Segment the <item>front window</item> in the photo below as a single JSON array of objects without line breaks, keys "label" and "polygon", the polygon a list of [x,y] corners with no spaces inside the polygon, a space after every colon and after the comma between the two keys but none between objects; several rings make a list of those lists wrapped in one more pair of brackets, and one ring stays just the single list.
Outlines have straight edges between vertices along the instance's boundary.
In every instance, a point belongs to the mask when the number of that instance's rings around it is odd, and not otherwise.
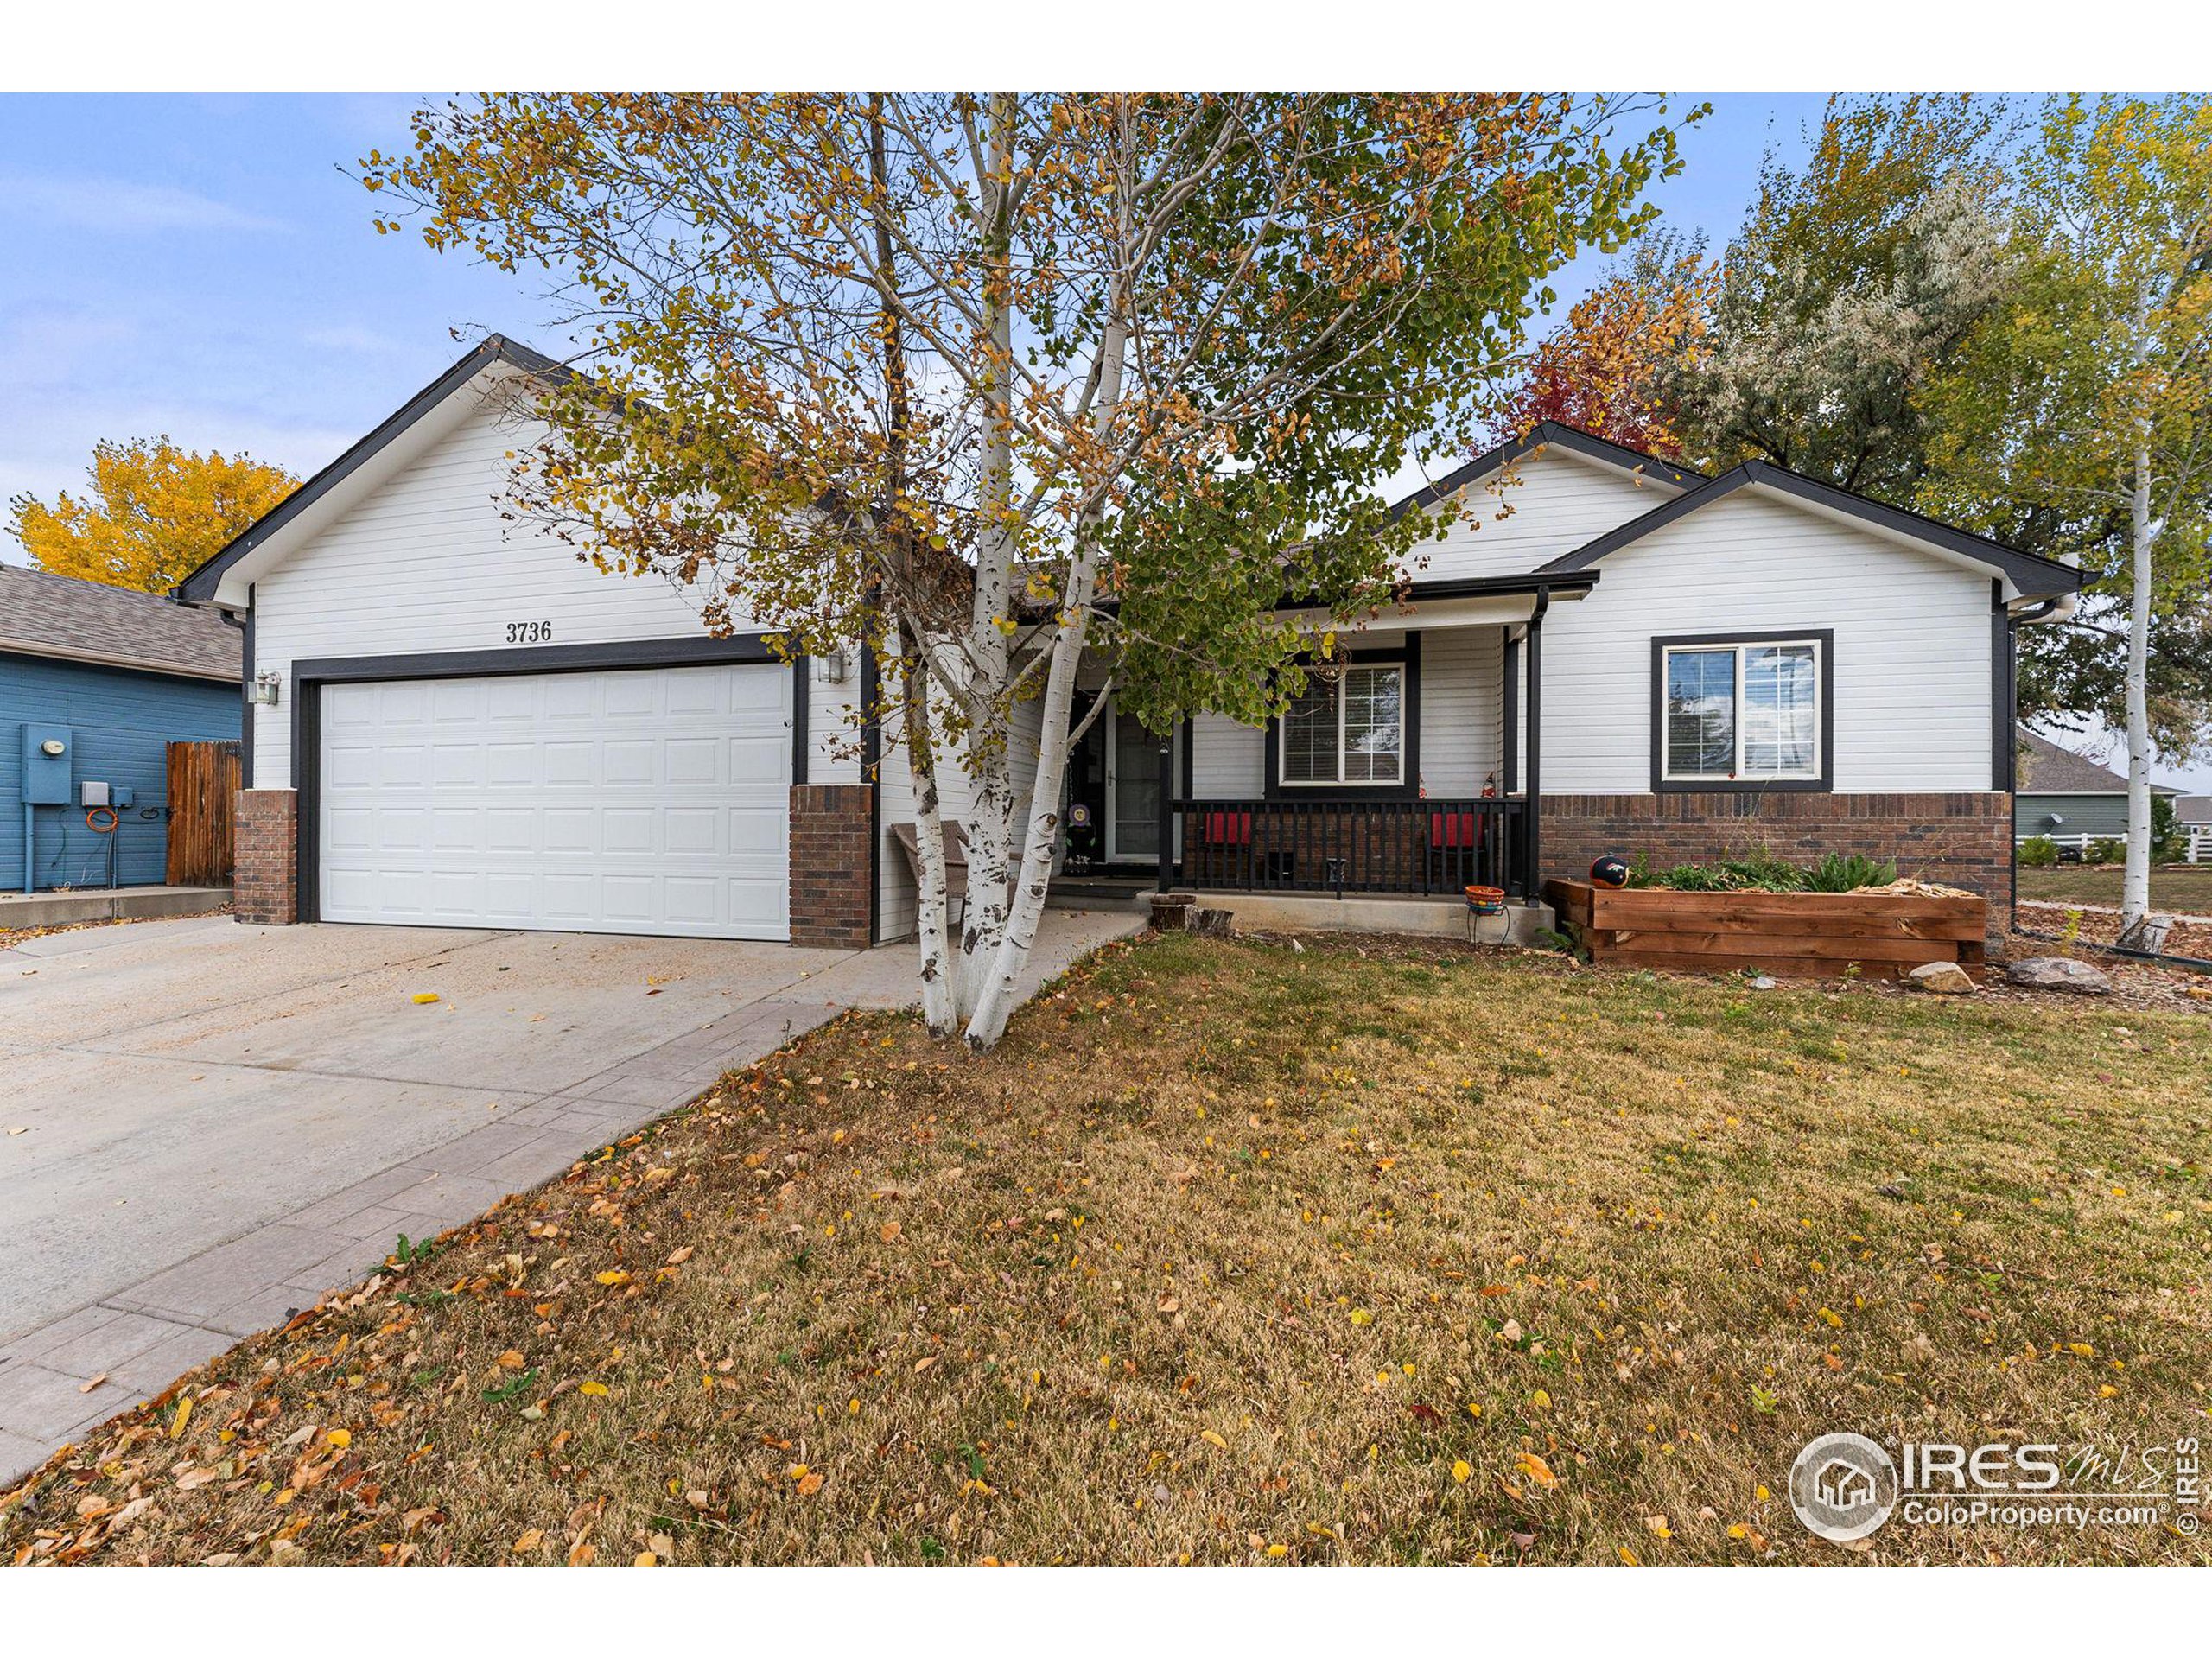
[{"label": "front window", "polygon": [[1351,666],[1310,672],[1303,692],[1281,718],[1281,781],[1287,785],[1398,784],[1403,778],[1403,668],[1402,664]]},{"label": "front window", "polygon": [[1664,779],[1679,781],[1788,781],[1816,779],[1821,776],[1820,734],[1821,663],[1817,642],[1782,640],[1671,646],[1664,650]]}]

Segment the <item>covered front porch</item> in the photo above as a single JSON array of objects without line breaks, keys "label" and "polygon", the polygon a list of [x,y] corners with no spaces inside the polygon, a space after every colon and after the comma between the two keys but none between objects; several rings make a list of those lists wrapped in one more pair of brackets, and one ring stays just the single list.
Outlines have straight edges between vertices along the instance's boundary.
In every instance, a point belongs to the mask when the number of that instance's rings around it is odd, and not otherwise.
[{"label": "covered front porch", "polygon": [[1160,891],[1458,900],[1471,885],[1497,888],[1515,900],[1540,893],[1542,626],[1551,606],[1586,594],[1593,578],[1536,585],[1523,579],[1481,578],[1407,586],[1403,601],[1357,627],[1339,627],[1344,648],[1310,675],[1306,691],[1285,715],[1261,728],[1200,714],[1163,738],[1110,704],[1098,712],[1071,764],[1062,885],[1142,881]]}]

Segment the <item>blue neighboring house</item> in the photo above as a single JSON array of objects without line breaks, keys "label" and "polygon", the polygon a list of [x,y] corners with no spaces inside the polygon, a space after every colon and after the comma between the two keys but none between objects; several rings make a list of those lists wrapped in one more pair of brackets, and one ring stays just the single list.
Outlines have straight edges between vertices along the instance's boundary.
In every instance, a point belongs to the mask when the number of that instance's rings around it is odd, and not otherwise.
[{"label": "blue neighboring house", "polygon": [[[118,885],[159,884],[166,874],[167,744],[173,741],[238,741],[241,734],[243,646],[239,630],[213,615],[158,596],[0,564],[0,892],[105,887],[110,869],[108,837],[87,828],[79,786],[92,780],[129,791],[132,804],[119,812],[113,853]],[[25,794],[52,796],[66,766],[66,801],[26,805]],[[65,753],[43,759],[45,743],[66,734]],[[31,832],[26,880],[26,812]],[[40,774],[27,791],[26,774]]]}]

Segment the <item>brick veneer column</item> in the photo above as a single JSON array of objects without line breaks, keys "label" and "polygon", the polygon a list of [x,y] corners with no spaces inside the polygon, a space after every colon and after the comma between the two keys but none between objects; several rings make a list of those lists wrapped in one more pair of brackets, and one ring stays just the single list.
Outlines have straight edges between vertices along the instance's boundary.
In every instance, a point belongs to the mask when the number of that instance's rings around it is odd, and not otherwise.
[{"label": "brick veneer column", "polygon": [[238,920],[258,925],[289,925],[297,921],[296,861],[296,793],[289,789],[241,789],[234,796],[234,842],[233,909]]},{"label": "brick veneer column", "polygon": [[866,785],[805,785],[791,787],[790,808],[790,894],[791,939],[794,944],[863,950],[870,944],[872,901],[870,855],[872,787]]},{"label": "brick veneer column", "polygon": [[1655,869],[1681,863],[1708,863],[1762,848],[1793,862],[1810,863],[1830,851],[1894,860],[1899,874],[1979,893],[1990,901],[1990,941],[2002,941],[2013,830],[2012,795],[1994,791],[1847,794],[1806,791],[1545,796],[1542,801],[1545,875],[1578,878],[1599,855],[1612,853],[1632,861],[1640,851]]}]

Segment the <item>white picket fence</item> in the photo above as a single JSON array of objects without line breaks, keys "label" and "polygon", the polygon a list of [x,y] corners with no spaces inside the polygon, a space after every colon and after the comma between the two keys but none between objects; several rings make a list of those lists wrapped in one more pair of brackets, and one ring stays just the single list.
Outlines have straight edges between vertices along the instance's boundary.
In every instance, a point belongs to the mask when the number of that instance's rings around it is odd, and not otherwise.
[{"label": "white picket fence", "polygon": [[[2212,826],[2191,827],[2187,835],[2185,857],[2189,863],[2212,862]],[[2120,839],[2119,837],[2083,833],[2067,835],[2016,836],[2016,845],[2031,839],[2047,840],[2062,848],[2073,847],[2086,853],[2092,842]]]}]

